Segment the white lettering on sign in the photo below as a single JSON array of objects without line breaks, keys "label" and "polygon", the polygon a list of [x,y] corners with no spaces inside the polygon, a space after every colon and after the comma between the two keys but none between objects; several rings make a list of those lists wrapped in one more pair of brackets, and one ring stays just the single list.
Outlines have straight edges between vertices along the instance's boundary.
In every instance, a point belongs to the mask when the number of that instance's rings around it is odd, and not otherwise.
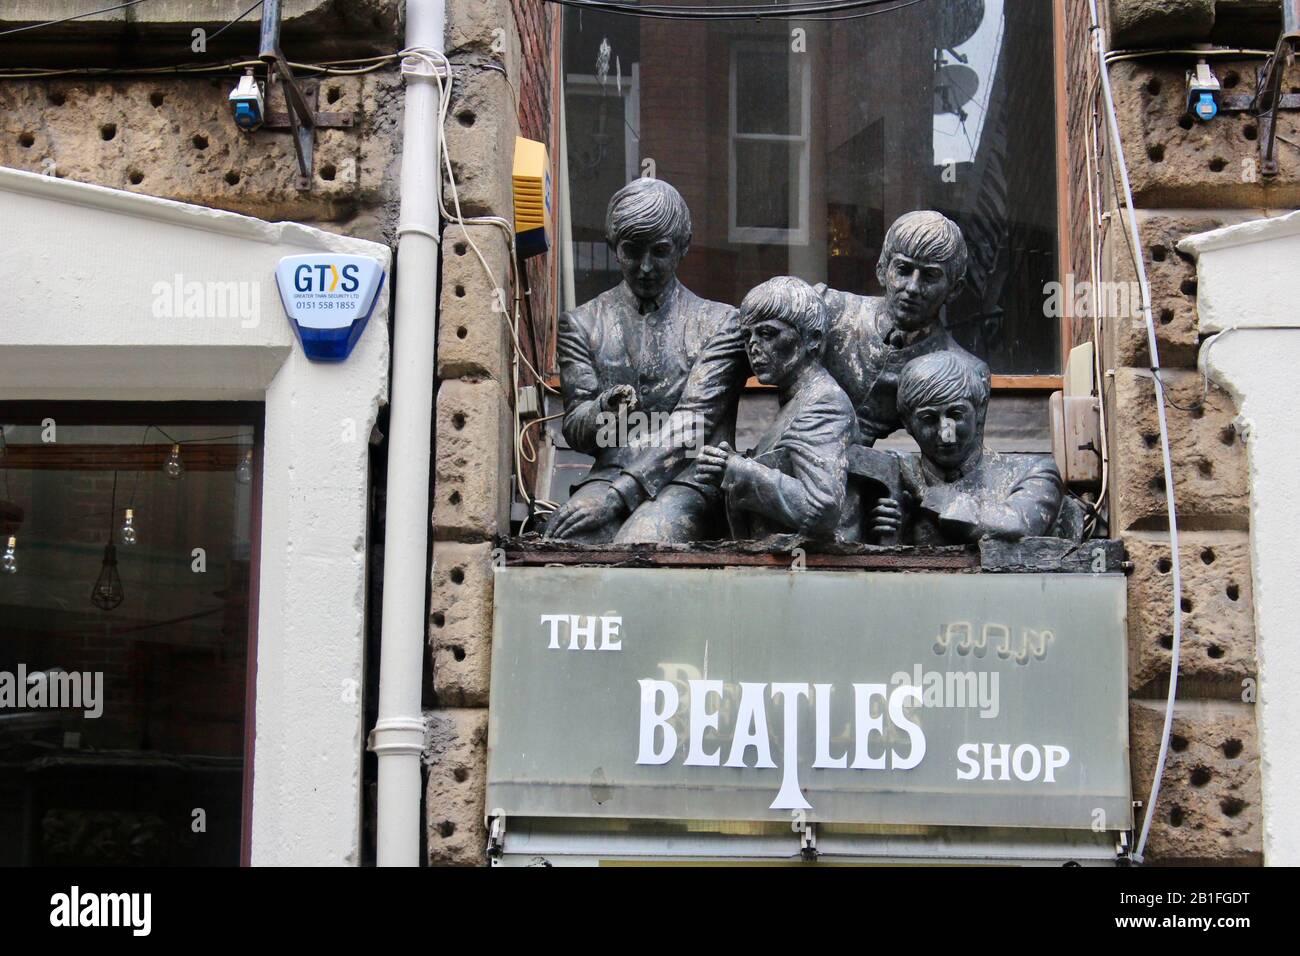
[{"label": "white lettering on sign", "polygon": [[[767,701],[782,703],[780,736],[782,780],[770,809],[789,810],[811,809],[799,784],[798,717],[800,700],[813,699],[816,751],[813,768],[849,769],[848,754],[831,755],[831,684],[740,682],[734,721],[727,722],[733,729],[725,763],[721,761],[724,745],[720,739],[716,750],[706,750],[705,734],[711,730],[717,740],[722,702],[728,696],[721,680],[687,679],[690,697],[685,766],[721,766],[750,769],[777,769],[772,756],[773,735],[767,719]],[[919,765],[927,752],[922,728],[905,713],[907,705],[921,706],[922,690],[914,685],[890,689],[886,684],[853,684],[854,730],[852,770],[909,770]],[[678,682],[670,680],[641,679],[637,764],[665,765],[677,755],[679,737],[673,723],[682,702]],[[897,730],[907,737],[907,749],[888,746],[887,740],[898,738]],[[879,737],[879,754],[872,755],[873,733]],[[553,646],[560,647],[557,630]]]},{"label": "white lettering on sign", "polygon": [[[618,651],[622,649],[620,632],[623,617],[616,615],[541,614],[540,619],[541,626],[549,626],[549,641],[547,647],[551,650],[561,649],[561,633],[567,633],[567,650],[595,650]],[[599,632],[599,644],[595,641]]]},{"label": "white lettering on sign", "polygon": [[1016,779],[1026,782],[1040,780],[1044,783],[1056,783],[1055,773],[1068,764],[1070,757],[1068,749],[1059,745],[1049,744],[1042,747],[1027,743],[1014,746],[1008,743],[962,743],[957,749],[957,759],[963,766],[957,770],[957,780],[1010,781],[1012,773]]}]

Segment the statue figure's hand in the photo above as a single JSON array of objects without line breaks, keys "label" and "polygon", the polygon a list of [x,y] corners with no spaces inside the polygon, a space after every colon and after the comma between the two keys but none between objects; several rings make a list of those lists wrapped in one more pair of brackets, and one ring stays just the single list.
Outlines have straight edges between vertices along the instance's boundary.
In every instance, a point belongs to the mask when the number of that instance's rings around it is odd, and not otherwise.
[{"label": "statue figure's hand", "polygon": [[905,519],[905,512],[902,504],[899,500],[891,498],[883,498],[878,501],[871,514],[872,529],[873,533],[879,536],[900,533]]},{"label": "statue figure's hand", "polygon": [[624,407],[629,412],[636,410],[639,405],[639,400],[635,390],[632,385],[622,384],[607,389],[600,395],[600,404],[603,409],[610,412],[617,412],[620,407]]},{"label": "statue figure's hand", "polygon": [[564,539],[594,530],[625,515],[627,508],[621,496],[611,488],[600,498],[592,497],[571,499],[554,512],[546,525],[545,539]]},{"label": "statue figure's hand", "polygon": [[695,459],[696,477],[707,484],[717,486],[721,484],[729,458],[735,453],[727,443],[723,442],[718,446],[705,445]]}]

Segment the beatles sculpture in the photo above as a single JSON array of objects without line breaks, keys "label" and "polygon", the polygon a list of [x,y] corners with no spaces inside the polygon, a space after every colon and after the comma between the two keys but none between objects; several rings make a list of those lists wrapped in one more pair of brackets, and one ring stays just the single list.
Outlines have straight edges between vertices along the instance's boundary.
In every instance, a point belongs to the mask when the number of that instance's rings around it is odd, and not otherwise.
[{"label": "beatles sculpture", "polygon": [[[1062,508],[1064,486],[1051,456],[999,454],[983,447],[991,381],[988,366],[955,343],[942,323],[943,307],[963,290],[967,247],[958,226],[935,211],[902,215],[887,231],[876,272],[885,294],[877,298],[816,286],[790,276],[772,278],[747,293],[739,308],[695,297],[675,276],[691,242],[691,214],[679,193],[664,181],[645,178],[629,183],[610,198],[605,235],[624,275],[620,285],[559,318],[558,351],[564,407],[563,434],[571,447],[594,458],[591,468],[547,522],[546,537],[555,541],[626,544],[755,539],[793,533],[811,540],[940,545],[1052,535]],[[750,373],[777,390],[779,411],[754,448],[742,453],[733,447],[739,394]],[[920,455],[880,451],[870,446],[902,427],[915,439]]]}]

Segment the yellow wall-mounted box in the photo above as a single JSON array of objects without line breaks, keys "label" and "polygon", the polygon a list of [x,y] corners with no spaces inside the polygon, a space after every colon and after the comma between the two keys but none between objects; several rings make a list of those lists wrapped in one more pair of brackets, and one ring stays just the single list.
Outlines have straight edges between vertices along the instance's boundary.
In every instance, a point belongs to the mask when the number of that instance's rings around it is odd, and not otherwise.
[{"label": "yellow wall-mounted box", "polygon": [[516,142],[512,179],[515,214],[516,246],[520,256],[526,258],[545,253],[550,248],[550,231],[552,200],[552,186],[549,157],[544,143],[517,137]]}]

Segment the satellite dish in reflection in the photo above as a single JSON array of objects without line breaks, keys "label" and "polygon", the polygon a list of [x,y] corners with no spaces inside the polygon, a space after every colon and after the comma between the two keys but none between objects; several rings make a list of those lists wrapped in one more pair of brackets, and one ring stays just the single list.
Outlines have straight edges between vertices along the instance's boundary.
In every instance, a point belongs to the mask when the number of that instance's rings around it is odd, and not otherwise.
[{"label": "satellite dish in reflection", "polygon": [[984,0],[941,0],[935,18],[935,48],[941,50],[950,50],[968,41],[976,33],[984,19],[985,13]]},{"label": "satellite dish in reflection", "polygon": [[964,120],[966,116],[963,106],[974,98],[979,89],[980,81],[978,74],[970,67],[958,64],[952,64],[941,67],[936,73],[934,91],[934,111],[935,115],[946,114],[955,114]]}]

